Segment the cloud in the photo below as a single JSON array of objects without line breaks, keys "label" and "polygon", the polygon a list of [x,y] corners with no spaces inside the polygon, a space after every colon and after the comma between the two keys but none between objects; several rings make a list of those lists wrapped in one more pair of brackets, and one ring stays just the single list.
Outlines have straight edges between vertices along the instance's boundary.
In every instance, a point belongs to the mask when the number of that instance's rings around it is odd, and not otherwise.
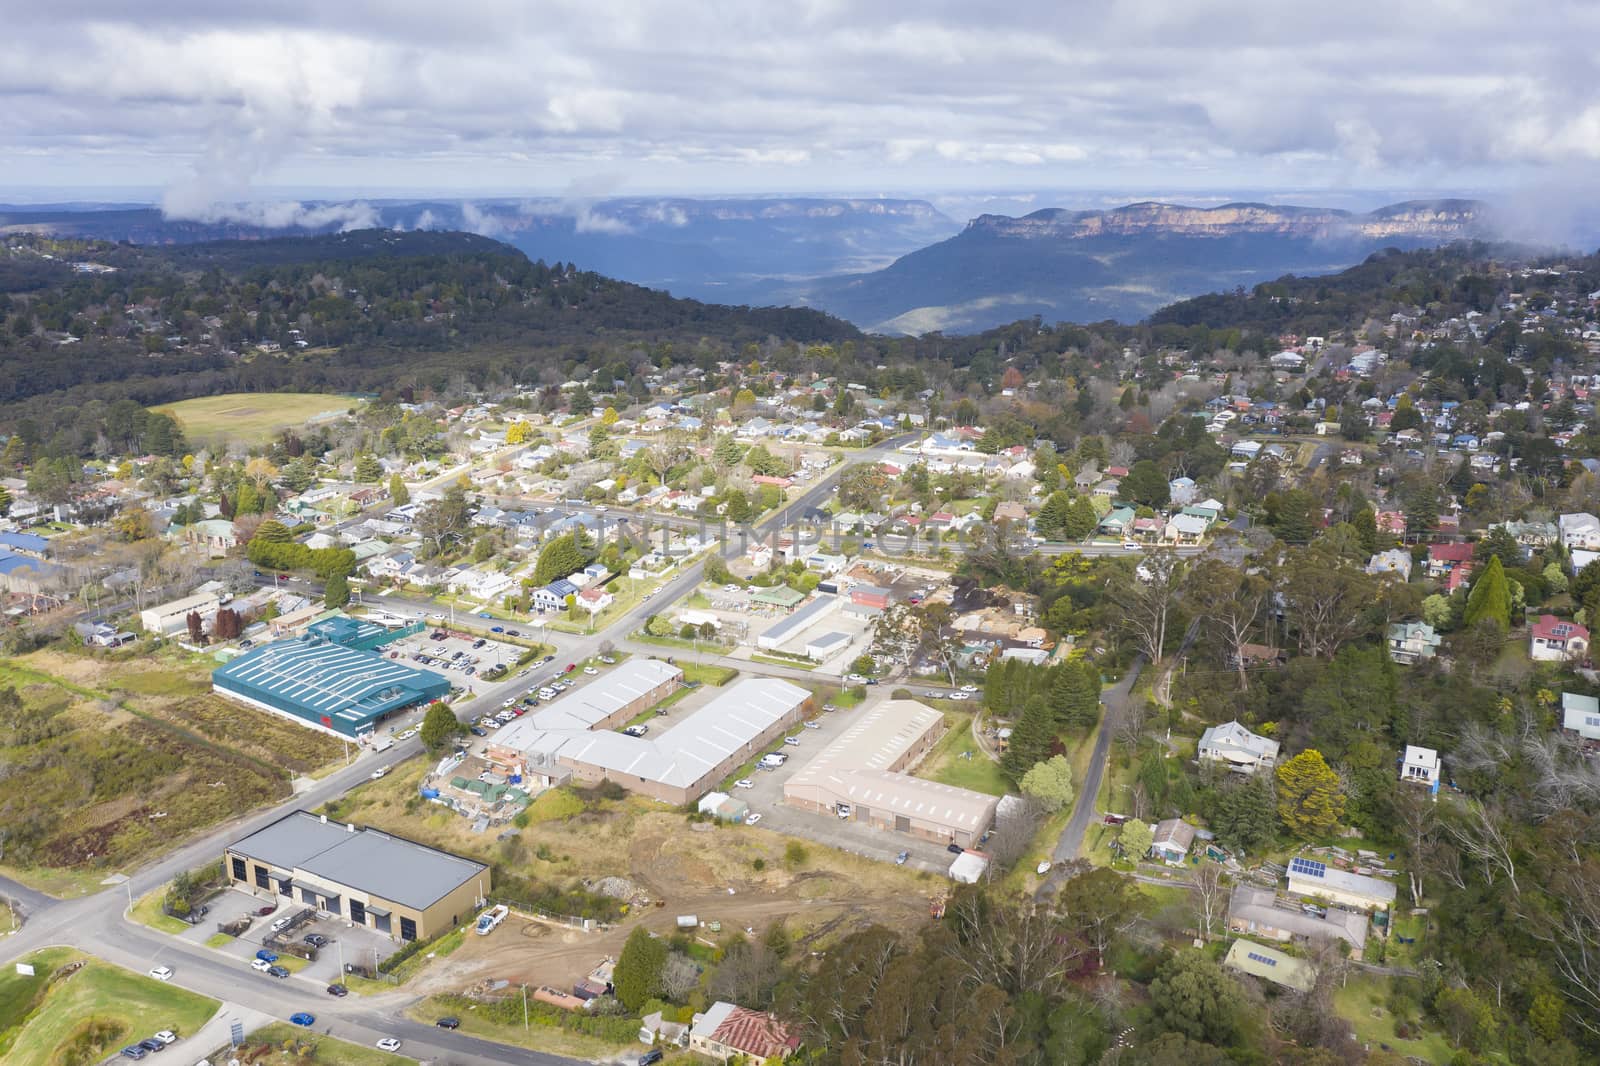
[{"label": "cloud", "polygon": [[[187,217],[262,197],[267,184],[550,192],[602,169],[641,189],[952,188],[1094,184],[1284,185],[1550,182],[1600,163],[1600,54],[1593,49],[1600,8],[1582,0],[1549,0],[1534,18],[1506,5],[1360,0],[1299,10],[1291,20],[1263,0],[1169,0],[1113,6],[1018,0],[1000,21],[986,7],[952,0],[656,5],[627,0],[456,0],[445,19],[418,0],[278,0],[246,7],[195,0],[147,0],[135,16],[107,0],[35,6],[0,38],[0,143],[11,182],[95,185],[112,180],[163,185],[166,209]],[[593,209],[594,190],[568,195],[562,211],[588,232],[624,232],[626,222]]]}]

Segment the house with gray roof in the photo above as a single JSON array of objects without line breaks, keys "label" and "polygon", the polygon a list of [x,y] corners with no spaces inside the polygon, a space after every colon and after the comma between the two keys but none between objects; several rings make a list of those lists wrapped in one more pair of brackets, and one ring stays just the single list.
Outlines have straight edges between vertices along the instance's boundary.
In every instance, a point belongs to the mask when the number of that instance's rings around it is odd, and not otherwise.
[{"label": "house with gray roof", "polygon": [[1197,759],[1222,763],[1235,772],[1253,774],[1258,768],[1273,766],[1280,749],[1279,742],[1253,733],[1234,720],[1207,728],[1200,739],[1197,749]]}]

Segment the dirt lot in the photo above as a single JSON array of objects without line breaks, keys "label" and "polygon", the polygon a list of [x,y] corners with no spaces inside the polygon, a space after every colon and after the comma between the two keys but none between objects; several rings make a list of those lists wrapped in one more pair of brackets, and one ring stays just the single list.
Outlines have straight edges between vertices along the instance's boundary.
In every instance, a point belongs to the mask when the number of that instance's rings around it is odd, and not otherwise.
[{"label": "dirt lot", "polygon": [[362,788],[338,808],[339,815],[494,863],[523,876],[559,884],[618,876],[633,883],[635,907],[615,928],[590,933],[514,916],[488,937],[469,935],[460,950],[434,963],[417,981],[418,992],[461,991],[480,981],[495,978],[568,986],[607,955],[615,957],[635,924],[670,933],[679,914],[722,923],[724,936],[753,927],[758,934],[780,919],[811,946],[875,922],[901,928],[926,920],[926,898],[948,888],[944,878],[861,858],[807,841],[802,861],[791,865],[785,853],[789,838],[757,827],[691,825],[682,814],[641,799],[589,802],[579,814],[532,824],[509,840],[472,832],[464,818],[410,801],[423,767],[412,763],[385,779]]}]

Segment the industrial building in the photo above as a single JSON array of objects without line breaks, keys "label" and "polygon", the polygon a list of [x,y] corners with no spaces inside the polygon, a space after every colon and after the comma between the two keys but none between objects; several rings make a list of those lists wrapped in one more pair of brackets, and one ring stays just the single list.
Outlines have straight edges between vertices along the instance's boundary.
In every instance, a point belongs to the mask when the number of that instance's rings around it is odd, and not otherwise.
[{"label": "industrial building", "polygon": [[758,648],[765,650],[776,649],[791,639],[798,636],[824,616],[837,608],[839,600],[829,597],[818,597],[774,624],[757,638]]},{"label": "industrial building", "polygon": [[[583,715],[557,717],[557,708],[521,719],[501,730],[486,753],[491,761],[508,772],[522,774],[525,779],[555,782],[568,777],[586,785],[610,780],[631,791],[675,805],[692,804],[765,745],[803,719],[815,703],[810,691],[778,679],[752,678],[738,682],[656,738],[643,738],[583,725]],[[615,722],[627,717],[616,711],[608,720]]]},{"label": "industrial building", "polygon": [[290,718],[302,724],[351,737],[373,730],[383,719],[416,705],[445,697],[450,691],[450,682],[439,674],[410,667],[372,651],[347,646],[310,632],[298,638],[281,640],[255,648],[212,672],[213,690],[220,695]]},{"label": "industrial building", "polygon": [[361,828],[298,810],[226,846],[223,864],[232,883],[248,890],[276,895],[405,941],[431,938],[469,919],[490,891],[491,871],[489,866],[369,828]]},{"label": "industrial building", "polygon": [[941,713],[915,700],[888,700],[862,713],[859,719],[784,784],[784,802],[805,810],[836,815],[882,829],[905,833],[927,840],[971,846],[992,826],[1000,798],[915,777],[907,773],[934,745],[944,730]]},{"label": "industrial building", "polygon": [[676,692],[683,678],[682,669],[658,659],[645,658],[630,660],[605,673],[594,681],[524,719],[518,726],[543,730],[568,729],[586,730],[611,729],[623,724]]},{"label": "industrial building", "polygon": [[166,637],[186,631],[188,615],[198,613],[204,621],[209,623],[221,606],[221,601],[217,592],[201,592],[140,611],[140,623],[146,633]]}]

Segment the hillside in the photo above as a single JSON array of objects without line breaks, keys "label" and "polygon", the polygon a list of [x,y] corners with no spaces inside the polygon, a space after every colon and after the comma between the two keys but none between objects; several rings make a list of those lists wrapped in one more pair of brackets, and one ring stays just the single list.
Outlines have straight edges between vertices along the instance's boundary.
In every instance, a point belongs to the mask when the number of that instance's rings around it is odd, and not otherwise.
[{"label": "hillside", "polygon": [[1449,200],[1391,205],[1363,215],[1328,209],[1241,204],[1204,209],[1146,202],[1108,211],[1043,210],[1021,218],[983,214],[956,236],[906,256],[883,270],[797,286],[786,295],[869,328],[895,332],[971,332],[1035,314],[1049,321],[1138,321],[1172,301],[1207,292],[1232,290],[1289,274],[1323,274],[1343,270],[1383,247],[1416,248],[1478,236],[1489,230],[1482,205],[1472,201]]},{"label": "hillside", "polygon": [[850,325],[811,310],[732,307],[693,302],[563,265],[547,266],[489,238],[458,233],[367,230],[326,236],[207,243],[158,248],[12,236],[0,251],[0,406],[24,404],[40,415],[86,401],[130,397],[146,405],[233,391],[367,392],[393,388],[433,389],[462,376],[481,382],[537,382],[567,361],[618,361],[625,372],[631,354],[650,347],[725,354],[772,337],[828,343],[859,336]]}]

